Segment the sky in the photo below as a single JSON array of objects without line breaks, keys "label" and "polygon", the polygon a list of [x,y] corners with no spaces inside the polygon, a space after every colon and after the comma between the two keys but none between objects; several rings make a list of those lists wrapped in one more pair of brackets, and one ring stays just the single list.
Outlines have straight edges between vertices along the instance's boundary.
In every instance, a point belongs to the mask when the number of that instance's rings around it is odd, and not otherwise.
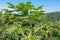
[{"label": "sky", "polygon": [[19,3],[20,2],[24,2],[25,3],[30,1],[35,7],[37,7],[41,5],[44,5],[43,8],[46,12],[49,12],[60,11],[60,0],[0,0],[0,10],[6,8],[8,8],[8,6],[7,2],[9,2],[15,5]]}]

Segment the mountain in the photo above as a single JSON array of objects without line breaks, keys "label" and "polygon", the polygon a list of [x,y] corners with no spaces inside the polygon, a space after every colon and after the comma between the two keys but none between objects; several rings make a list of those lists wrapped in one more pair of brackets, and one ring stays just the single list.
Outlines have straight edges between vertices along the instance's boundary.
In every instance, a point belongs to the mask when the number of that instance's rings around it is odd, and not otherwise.
[{"label": "mountain", "polygon": [[45,18],[49,21],[56,22],[54,21],[60,20],[60,12],[49,12],[51,13],[47,13],[47,18]]}]

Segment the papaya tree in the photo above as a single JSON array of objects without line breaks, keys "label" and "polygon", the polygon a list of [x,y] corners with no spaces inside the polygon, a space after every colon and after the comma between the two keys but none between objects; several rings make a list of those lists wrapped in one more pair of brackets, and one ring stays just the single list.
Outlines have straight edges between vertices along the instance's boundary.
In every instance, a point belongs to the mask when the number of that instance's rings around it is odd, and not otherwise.
[{"label": "papaya tree", "polygon": [[[1,30],[3,30],[2,34],[0,35],[4,34],[3,38],[1,35],[1,37],[5,40],[48,40],[51,36],[51,27],[49,27],[53,25],[53,23],[49,21],[44,20],[46,19],[44,18],[48,15],[44,14],[45,11],[43,10],[43,6],[41,6],[35,7],[35,6],[30,3],[32,2],[25,2],[27,3],[20,2],[20,3],[16,5],[9,3],[8,2],[9,6],[8,7],[14,10],[5,10],[5,14],[3,14],[2,19],[2,20],[5,25],[3,26],[2,26]],[[12,13],[14,12],[18,12],[18,14],[17,15]],[[4,28],[5,28],[5,29],[4,30]]]}]

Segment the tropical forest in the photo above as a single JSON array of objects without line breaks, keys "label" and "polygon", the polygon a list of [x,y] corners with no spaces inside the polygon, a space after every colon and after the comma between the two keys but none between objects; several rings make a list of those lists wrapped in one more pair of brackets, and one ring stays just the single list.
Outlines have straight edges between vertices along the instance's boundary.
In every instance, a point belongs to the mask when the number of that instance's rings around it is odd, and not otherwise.
[{"label": "tropical forest", "polygon": [[[12,4],[13,3],[7,2],[7,4],[9,9],[2,9],[2,11],[0,11],[0,40],[60,40],[60,12],[59,11],[55,11],[55,12],[48,12],[46,13],[46,11],[43,8],[44,6],[43,5],[40,5],[41,6],[35,7],[30,1],[25,3],[24,2],[19,2],[18,4],[15,5],[15,4]],[[10,9],[10,10],[9,10]]]}]

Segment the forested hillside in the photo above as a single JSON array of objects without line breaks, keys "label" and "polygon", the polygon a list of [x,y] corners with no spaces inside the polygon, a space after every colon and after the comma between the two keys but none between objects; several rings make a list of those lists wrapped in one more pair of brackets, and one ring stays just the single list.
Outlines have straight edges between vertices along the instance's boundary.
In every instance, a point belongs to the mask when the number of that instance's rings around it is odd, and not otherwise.
[{"label": "forested hillside", "polygon": [[[15,5],[14,4],[8,3],[8,8],[14,9],[13,10],[9,10],[9,9],[2,9],[3,11],[0,11],[0,40],[60,40],[60,20],[59,19],[60,19],[60,16],[59,16],[60,15],[59,13],[60,13],[60,12],[48,13],[47,14],[44,13],[45,11],[43,10],[43,6],[38,6],[38,7],[35,7],[34,5],[31,4],[31,2],[26,2],[26,3],[20,2],[19,4]],[[18,14],[13,14],[14,12],[17,12]],[[4,11],[4,12],[3,11]],[[57,20],[57,21],[56,21]]]},{"label": "forested hillside", "polygon": [[47,20],[50,21],[54,22],[60,20],[60,12],[49,12],[51,13],[47,13]]}]

